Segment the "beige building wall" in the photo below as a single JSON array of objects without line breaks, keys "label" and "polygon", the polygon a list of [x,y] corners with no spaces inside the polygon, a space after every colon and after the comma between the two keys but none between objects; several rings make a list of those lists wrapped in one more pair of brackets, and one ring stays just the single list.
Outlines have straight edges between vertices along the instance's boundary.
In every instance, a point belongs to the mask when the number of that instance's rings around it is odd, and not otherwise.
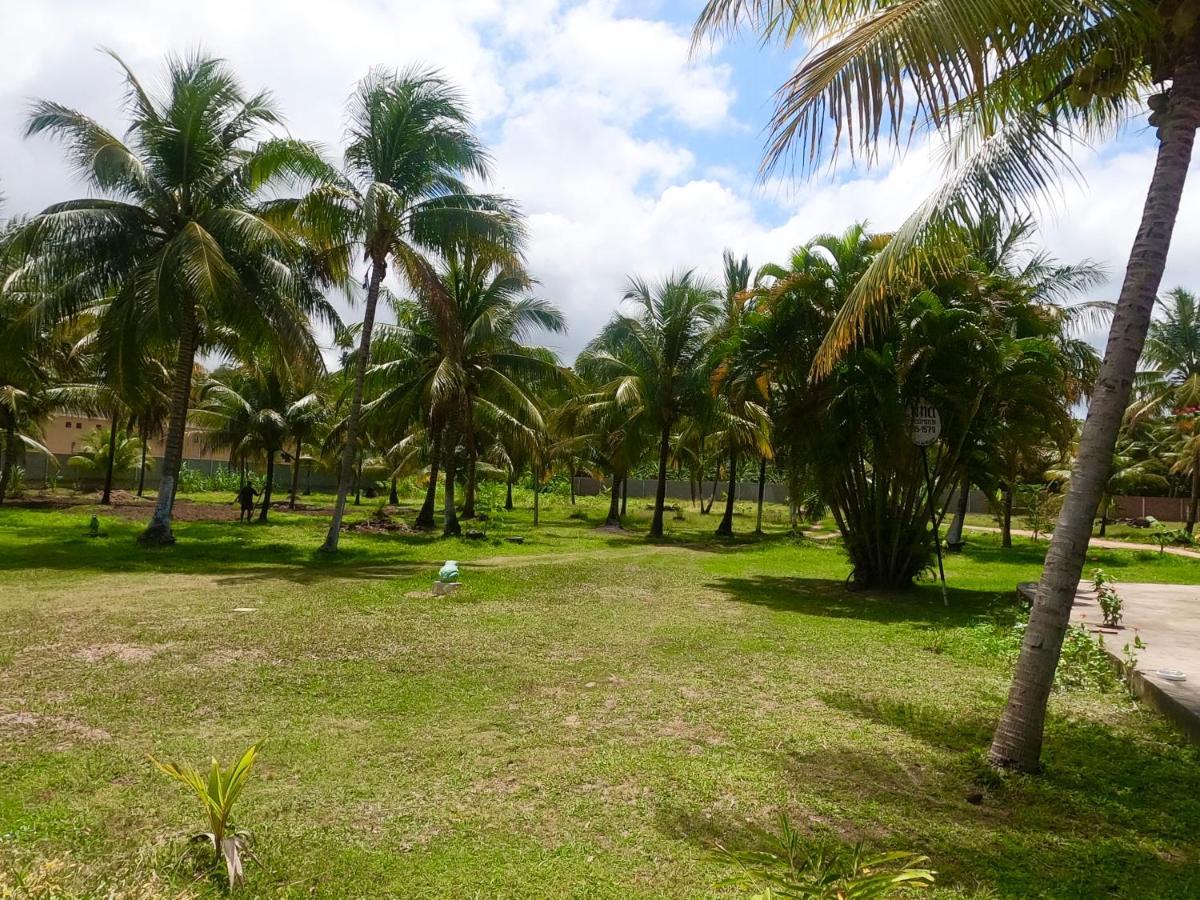
[{"label": "beige building wall", "polygon": [[[110,426],[107,419],[69,413],[53,415],[43,426],[46,447],[52,452],[59,455],[72,455],[82,450],[86,436],[92,432],[105,430]],[[206,450],[198,433],[190,432],[185,435],[183,458],[188,459],[198,459],[228,461],[228,452]],[[163,457],[163,439],[159,438],[151,440],[148,450],[151,457]]]}]

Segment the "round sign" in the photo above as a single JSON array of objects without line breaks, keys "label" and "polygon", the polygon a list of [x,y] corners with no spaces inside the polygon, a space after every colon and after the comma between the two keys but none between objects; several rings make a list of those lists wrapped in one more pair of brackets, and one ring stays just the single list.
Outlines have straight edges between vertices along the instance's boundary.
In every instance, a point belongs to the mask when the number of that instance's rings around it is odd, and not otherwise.
[{"label": "round sign", "polygon": [[939,413],[933,405],[921,399],[914,405],[911,411],[911,439],[916,446],[928,447],[937,441],[941,433],[941,422]]}]

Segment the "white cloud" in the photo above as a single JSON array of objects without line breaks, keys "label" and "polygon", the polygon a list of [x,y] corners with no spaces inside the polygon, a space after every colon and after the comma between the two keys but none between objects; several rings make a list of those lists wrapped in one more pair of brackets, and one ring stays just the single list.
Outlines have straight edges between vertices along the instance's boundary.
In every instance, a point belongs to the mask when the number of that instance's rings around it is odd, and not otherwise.
[{"label": "white cloud", "polygon": [[[531,266],[544,294],[564,307],[572,331],[560,348],[569,359],[614,310],[628,273],[654,275],[695,266],[715,274],[723,247],[750,254],[754,265],[782,256],[794,244],[865,218],[876,228],[895,228],[937,181],[928,152],[917,149],[900,162],[869,173],[842,168],[807,182],[754,183],[757,158],[718,163],[709,158],[712,136],[748,127],[734,119],[733,71],[711,57],[690,61],[687,28],[652,18],[653,5],[594,0],[407,0],[402,5],[352,0],[333,5],[317,0],[208,0],[200,4],[175,0],[0,0],[7,56],[0,78],[0,188],[9,198],[6,212],[33,210],[78,191],[57,150],[45,140],[23,141],[20,134],[28,97],[47,96],[78,106],[119,128],[119,75],[111,61],[91,50],[101,44],[112,46],[150,80],[166,54],[199,45],[230,60],[248,86],[273,89],[293,133],[337,147],[342,133],[344,103],[355,81],[373,64],[401,67],[418,62],[440,67],[463,88],[497,159],[493,187],[517,199],[529,216]],[[1119,280],[1152,168],[1152,153],[1140,150],[1081,158],[1090,189],[1070,192],[1054,216],[1046,217],[1046,241],[1065,261],[1088,257],[1107,263]],[[1167,281],[1200,284],[1200,260],[1186,249],[1200,237],[1199,188],[1194,180],[1186,195]],[[755,84],[750,104],[766,115],[773,84]]]}]

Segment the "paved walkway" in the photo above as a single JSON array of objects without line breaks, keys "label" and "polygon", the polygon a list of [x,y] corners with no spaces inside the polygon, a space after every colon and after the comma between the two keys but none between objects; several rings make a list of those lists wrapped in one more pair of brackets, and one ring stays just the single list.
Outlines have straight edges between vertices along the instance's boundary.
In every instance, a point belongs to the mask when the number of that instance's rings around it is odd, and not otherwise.
[{"label": "paved walkway", "polygon": [[[1089,546],[1111,549],[1128,550],[1136,550],[1158,552],[1160,548],[1157,544],[1137,543],[1092,537]],[[1164,549],[1166,553],[1184,557],[1200,559],[1200,551],[1181,547],[1173,547],[1169,546]],[[996,527],[980,526],[966,524],[963,529],[996,534],[1001,533],[1001,529]],[[1032,531],[1014,528],[1011,532],[1013,536],[1032,537]],[[1042,533],[1048,538],[1050,533]]]},{"label": "paved walkway", "polygon": [[[1133,680],[1134,689],[1142,699],[1175,721],[1200,742],[1200,586],[1129,583],[1117,583],[1116,587],[1124,603],[1123,619],[1120,627],[1113,629],[1102,628],[1103,617],[1090,583],[1080,584],[1072,612],[1073,621],[1084,624],[1093,633],[1102,632],[1106,649],[1115,659],[1122,660],[1124,646],[1138,636],[1146,646],[1137,652],[1137,667]],[[1172,682],[1156,674],[1157,669],[1174,669],[1183,671],[1188,678],[1182,682]]]}]

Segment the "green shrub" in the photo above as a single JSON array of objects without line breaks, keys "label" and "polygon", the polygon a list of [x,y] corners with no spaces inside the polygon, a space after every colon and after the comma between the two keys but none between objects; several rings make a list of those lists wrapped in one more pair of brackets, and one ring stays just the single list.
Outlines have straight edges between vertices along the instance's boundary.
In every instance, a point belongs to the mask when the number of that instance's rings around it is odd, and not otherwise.
[{"label": "green shrub", "polygon": [[740,869],[726,883],[751,889],[753,898],[812,898],[816,900],[839,900],[843,898],[886,898],[933,885],[936,873],[926,867],[929,858],[916,853],[903,851],[866,854],[861,842],[850,848],[828,840],[810,842],[793,829],[785,816],[780,816],[780,834],[770,836],[775,851],[730,851],[718,844],[720,858]]},{"label": "green shrub", "polygon": [[1115,628],[1121,622],[1123,611],[1123,600],[1112,583],[1101,584],[1097,594],[1097,598],[1103,617],[1104,625]]},{"label": "green shrub", "polygon": [[[1116,689],[1118,680],[1101,642],[1097,643],[1081,624],[1068,628],[1055,678],[1055,688],[1061,690],[1095,690],[1104,692]],[[1001,659],[1010,665],[1015,665],[1028,622],[1029,612],[1022,604],[1000,597],[994,602],[986,620],[969,629],[969,641],[985,654]]]},{"label": "green shrub", "polygon": [[[185,461],[181,466],[178,481],[179,490],[185,492],[236,492],[241,484],[241,479],[238,471],[222,465],[209,474],[193,468]],[[261,477],[249,472],[248,479],[257,484],[261,482]]]}]

